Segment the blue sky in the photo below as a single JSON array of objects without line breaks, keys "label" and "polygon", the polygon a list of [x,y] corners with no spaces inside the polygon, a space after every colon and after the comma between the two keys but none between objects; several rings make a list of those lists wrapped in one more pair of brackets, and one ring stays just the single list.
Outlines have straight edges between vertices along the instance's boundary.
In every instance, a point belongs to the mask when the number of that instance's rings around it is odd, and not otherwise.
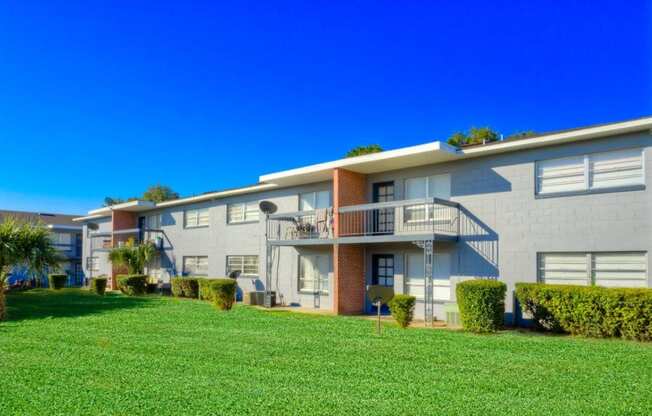
[{"label": "blue sky", "polygon": [[526,129],[545,131],[652,115],[652,11],[649,2],[559,2],[453,2],[436,1],[186,2],[29,2],[8,0],[0,4],[0,208],[80,213],[99,206],[106,195],[126,197],[140,194],[149,184],[166,183],[185,196],[217,189],[255,183],[261,174],[339,158],[354,145],[375,143],[391,149],[446,138],[455,131],[486,124],[505,134]]}]

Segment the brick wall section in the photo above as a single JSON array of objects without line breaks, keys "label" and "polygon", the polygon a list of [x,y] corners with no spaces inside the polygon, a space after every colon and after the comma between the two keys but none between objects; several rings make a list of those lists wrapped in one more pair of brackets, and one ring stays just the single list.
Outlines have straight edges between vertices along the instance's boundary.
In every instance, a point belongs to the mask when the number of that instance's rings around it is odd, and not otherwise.
[{"label": "brick wall section", "polygon": [[365,289],[364,268],[364,250],[361,245],[343,244],[336,244],[334,247],[334,253],[333,257],[334,265],[334,275],[335,279],[334,286],[335,295],[333,304],[335,313],[345,315],[360,314],[364,312]]},{"label": "brick wall section", "polygon": [[[112,211],[112,230],[116,231],[128,229],[133,229],[137,227],[137,214],[133,212],[121,211]],[[116,278],[118,274],[127,274],[127,269],[123,267],[112,266],[111,290],[118,290]],[[117,246],[119,241],[123,241],[123,238],[119,236],[114,236],[112,243],[113,248]]]},{"label": "brick wall section", "polygon": [[[333,250],[334,291],[333,306],[334,312],[338,314],[359,314],[364,312],[365,294],[364,261],[364,250],[361,245],[341,244],[335,244]],[[366,176],[361,174],[341,169],[335,169],[333,173],[333,185],[334,193],[333,197],[334,215],[334,234],[338,238],[340,229],[338,211],[339,207],[366,203]]]}]

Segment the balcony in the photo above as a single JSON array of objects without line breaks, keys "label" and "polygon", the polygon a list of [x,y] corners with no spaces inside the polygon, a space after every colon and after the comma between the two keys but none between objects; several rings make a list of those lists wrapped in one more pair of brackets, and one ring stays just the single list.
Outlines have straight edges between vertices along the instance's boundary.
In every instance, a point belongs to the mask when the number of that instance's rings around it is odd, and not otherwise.
[{"label": "balcony", "polygon": [[433,198],[376,203],[339,207],[339,236],[335,239],[333,226],[334,222],[333,209],[327,209],[270,215],[267,222],[267,235],[270,242],[277,245],[298,245],[338,243],[364,243],[425,240],[429,239],[446,240],[457,240],[459,233],[459,204],[450,201]]},{"label": "balcony", "polygon": [[133,228],[135,229],[128,229],[104,232],[94,232],[89,235],[91,247],[92,250],[103,251],[110,251],[114,246],[117,247],[121,246],[132,240],[137,244],[145,242],[151,242],[155,244],[158,249],[162,249],[164,242],[164,234],[161,230]]},{"label": "balcony", "polygon": [[340,207],[339,212],[339,243],[362,243],[421,240],[431,239],[448,240],[456,240],[459,234],[459,204],[446,200],[435,198],[405,200]]},{"label": "balcony", "polygon": [[325,244],[334,239],[333,226],[333,208],[326,208],[309,211],[303,211],[270,215],[267,221],[266,229],[268,240],[274,244],[289,245],[298,245]]}]

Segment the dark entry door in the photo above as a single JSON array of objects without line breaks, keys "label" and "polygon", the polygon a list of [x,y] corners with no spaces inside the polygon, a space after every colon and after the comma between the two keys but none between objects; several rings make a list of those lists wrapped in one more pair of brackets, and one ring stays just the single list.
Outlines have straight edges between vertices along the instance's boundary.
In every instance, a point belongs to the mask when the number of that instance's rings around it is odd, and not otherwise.
[{"label": "dark entry door", "polygon": [[[373,211],[373,228],[374,234],[392,234],[394,231],[394,208],[382,208]],[[387,182],[375,183],[373,186],[373,203],[384,202],[389,202],[394,201],[394,181]]]},{"label": "dark entry door", "polygon": [[390,287],[394,287],[394,256],[391,254],[374,254],[372,257],[372,285],[378,285]]}]

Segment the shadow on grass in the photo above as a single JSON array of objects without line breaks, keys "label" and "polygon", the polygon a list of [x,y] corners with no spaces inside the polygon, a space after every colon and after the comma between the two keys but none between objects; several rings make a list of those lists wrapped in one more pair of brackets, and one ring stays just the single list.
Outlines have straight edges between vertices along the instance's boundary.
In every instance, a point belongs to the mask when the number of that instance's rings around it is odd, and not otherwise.
[{"label": "shadow on grass", "polygon": [[103,297],[80,289],[65,289],[56,291],[43,289],[32,290],[7,294],[8,317],[7,322],[37,319],[65,317],[75,317],[101,313],[114,310],[136,308],[146,305],[152,300],[145,297],[128,297],[116,294],[108,293]]}]

